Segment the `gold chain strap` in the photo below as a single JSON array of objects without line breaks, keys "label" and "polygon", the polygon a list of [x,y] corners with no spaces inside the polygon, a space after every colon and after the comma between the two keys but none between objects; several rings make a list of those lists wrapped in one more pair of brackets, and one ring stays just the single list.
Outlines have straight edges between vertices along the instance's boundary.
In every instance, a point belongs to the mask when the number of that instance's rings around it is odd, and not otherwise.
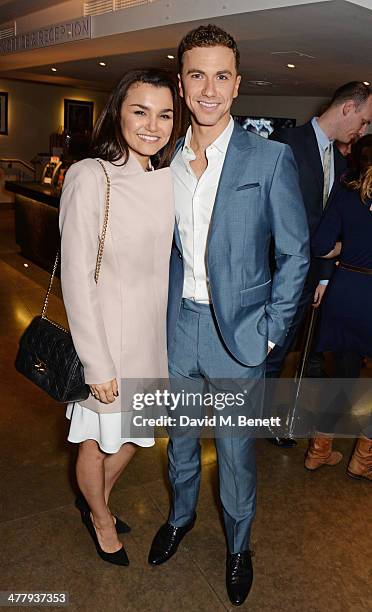
[{"label": "gold chain strap", "polygon": [[[107,186],[106,191],[105,213],[104,214],[103,226],[101,234],[98,238],[99,242],[94,277],[96,284],[98,281],[103,256],[104,246],[108,223],[110,199],[110,191],[111,185],[109,176],[104,164],[101,160],[97,159],[98,162],[101,166],[105,174]],[[46,315],[49,299],[59,259],[60,252],[58,249],[56,256],[44,302],[41,314],[41,318],[47,318]],[[51,321],[51,322],[64,331],[66,331],[63,327],[56,324]]]},{"label": "gold chain strap", "polygon": [[105,211],[104,215],[103,226],[101,236],[99,236],[99,244],[96,262],[95,275],[94,274],[95,281],[97,284],[100,271],[103,256],[104,246],[108,223],[109,214],[110,198],[110,191],[111,185],[109,176],[105,166],[102,161],[98,159],[97,161],[101,166],[105,174],[107,183],[106,196]]}]

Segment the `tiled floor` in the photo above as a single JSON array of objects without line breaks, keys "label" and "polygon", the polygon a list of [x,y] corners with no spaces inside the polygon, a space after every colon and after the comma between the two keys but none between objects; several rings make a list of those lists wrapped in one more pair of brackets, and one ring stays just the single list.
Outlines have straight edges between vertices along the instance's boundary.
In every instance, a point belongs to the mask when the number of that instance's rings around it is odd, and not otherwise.
[{"label": "tiled floor", "polygon": [[[123,537],[131,563],[128,569],[107,565],[99,559],[73,505],[75,484],[73,474],[75,448],[65,441],[68,428],[63,407],[54,403],[16,373],[13,364],[19,336],[32,317],[39,312],[48,278],[47,274],[17,254],[13,239],[13,216],[10,210],[0,211],[1,400],[0,461],[1,500],[0,519],[0,591],[69,591],[70,597],[69,610],[99,612],[134,611],[169,612],[173,610],[210,612],[231,609],[225,592],[224,579],[225,544],[217,504],[217,486],[215,453],[211,441],[204,440],[203,478],[196,526],[185,540],[175,558],[160,568],[151,568],[146,563],[147,552],[155,531],[167,516],[169,496],[166,481],[165,440],[159,440],[154,448],[139,450],[117,486],[112,501],[113,508],[132,525],[132,533]],[[344,452],[344,460],[338,466],[310,473],[303,469],[304,440],[294,450],[279,450],[261,439],[257,444],[259,482],[257,514],[253,534],[255,580],[251,593],[243,609],[253,612],[359,612],[371,610],[372,563],[371,559],[372,539],[371,486],[366,482],[352,481],[345,476],[345,468],[352,446],[352,440],[337,440],[336,446]],[[63,322],[63,313],[57,285],[50,302],[50,316]]]}]

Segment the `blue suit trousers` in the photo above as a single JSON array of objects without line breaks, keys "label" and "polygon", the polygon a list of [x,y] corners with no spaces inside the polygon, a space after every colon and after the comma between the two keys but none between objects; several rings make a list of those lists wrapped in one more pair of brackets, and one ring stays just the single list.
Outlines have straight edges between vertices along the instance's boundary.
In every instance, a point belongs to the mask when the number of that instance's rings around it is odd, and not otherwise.
[{"label": "blue suit trousers", "polygon": [[[169,370],[172,384],[181,389],[183,385],[197,392],[204,392],[206,385],[211,389],[223,379],[233,384],[234,379],[244,380],[257,379],[260,385],[265,373],[265,362],[255,367],[247,367],[236,360],[225,346],[217,326],[212,306],[197,303],[183,298],[177,323],[175,335],[169,347]],[[229,552],[234,553],[249,549],[250,533],[256,506],[256,474],[255,439],[247,434],[236,436],[232,428],[227,428],[221,435],[215,438],[218,463],[220,496]],[[199,432],[182,428],[182,432],[169,431],[170,437],[168,446],[169,476],[173,496],[169,522],[176,527],[184,526],[193,519],[199,494],[201,466]],[[194,416],[198,408],[194,408],[191,415]]]}]

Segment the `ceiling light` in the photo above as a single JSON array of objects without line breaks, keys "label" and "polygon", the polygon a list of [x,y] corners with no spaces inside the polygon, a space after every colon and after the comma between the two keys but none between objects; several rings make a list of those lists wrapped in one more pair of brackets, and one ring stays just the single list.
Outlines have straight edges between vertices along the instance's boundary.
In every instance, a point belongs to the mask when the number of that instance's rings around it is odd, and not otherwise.
[{"label": "ceiling light", "polygon": [[107,64],[103,61],[100,61],[99,64],[100,66],[105,67],[106,67]]},{"label": "ceiling light", "polygon": [[370,82],[366,81],[362,82],[367,86],[371,85],[370,84]]},{"label": "ceiling light", "polygon": [[293,69],[296,67],[294,64],[290,63],[289,64],[288,62],[287,67]]},{"label": "ceiling light", "polygon": [[271,55],[277,55],[294,54],[300,57],[304,57],[310,59],[315,59],[315,56],[310,55],[306,53],[295,50],[291,51],[284,51],[270,52]]},{"label": "ceiling light", "polygon": [[167,57],[169,59],[175,59],[175,56],[171,54],[168,54]]},{"label": "ceiling light", "polygon": [[56,72],[57,72],[57,68],[53,67],[52,66],[51,71]]},{"label": "ceiling light", "polygon": [[273,84],[273,83],[268,81],[262,80],[249,80],[248,83],[251,86],[257,86],[261,87],[268,86],[272,86]]}]

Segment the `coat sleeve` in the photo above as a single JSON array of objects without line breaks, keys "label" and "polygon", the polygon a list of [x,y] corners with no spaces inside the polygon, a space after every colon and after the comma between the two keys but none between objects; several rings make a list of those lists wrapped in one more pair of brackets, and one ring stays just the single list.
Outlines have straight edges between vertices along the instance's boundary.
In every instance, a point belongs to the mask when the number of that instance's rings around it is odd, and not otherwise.
[{"label": "coat sleeve", "polygon": [[[316,257],[321,257],[329,253],[334,248],[336,241],[340,238],[342,227],[342,220],[339,203],[342,196],[339,193],[329,206],[323,216],[312,238],[311,242],[312,254]],[[329,260],[332,264],[333,264],[333,260]]]},{"label": "coat sleeve", "polygon": [[89,165],[92,160],[84,160],[73,165],[66,174],[60,205],[61,259],[61,281],[63,297],[71,333],[76,350],[83,365],[86,384],[97,384],[109,381],[116,376],[114,363],[110,353],[97,288],[94,277],[98,245],[100,211],[99,207],[104,205],[100,197],[101,190],[99,187],[96,174]]},{"label": "coat sleeve", "polygon": [[266,308],[266,312],[268,319],[268,337],[270,341],[280,345],[284,342],[287,331],[296,311],[309,267],[309,235],[307,219],[299,184],[297,167],[290,147],[286,145],[281,148],[276,164],[269,193],[270,219],[271,231],[274,243],[275,267],[272,284],[271,299]]}]

